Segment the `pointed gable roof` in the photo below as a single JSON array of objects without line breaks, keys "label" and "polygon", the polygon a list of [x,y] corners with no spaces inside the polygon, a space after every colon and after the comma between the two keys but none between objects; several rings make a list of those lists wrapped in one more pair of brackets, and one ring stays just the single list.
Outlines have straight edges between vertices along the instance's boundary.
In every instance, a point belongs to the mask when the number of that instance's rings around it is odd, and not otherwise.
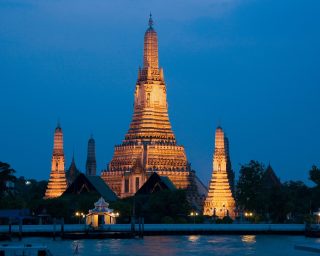
[{"label": "pointed gable roof", "polygon": [[155,171],[148,179],[144,184],[136,193],[136,195],[140,195],[142,194],[146,195],[147,194],[151,194],[160,191],[164,190],[168,190],[172,191],[177,189],[176,188],[170,179],[166,176],[159,176]]},{"label": "pointed gable roof", "polygon": [[72,160],[72,161],[69,168],[66,172],[66,177],[70,186],[71,182],[72,183],[81,171],[77,168],[74,157],[73,155]]},{"label": "pointed gable roof", "polygon": [[282,184],[281,184],[280,180],[276,175],[273,169],[270,164],[269,164],[264,173],[262,179],[262,185],[266,187],[272,188],[273,187],[281,187]]},{"label": "pointed gable roof", "polygon": [[79,194],[87,192],[97,192],[100,196],[104,198],[108,201],[113,201],[117,200],[117,196],[115,194],[103,180],[100,176],[87,176],[82,173],[80,173],[72,183],[63,194],[63,195],[70,194]]}]

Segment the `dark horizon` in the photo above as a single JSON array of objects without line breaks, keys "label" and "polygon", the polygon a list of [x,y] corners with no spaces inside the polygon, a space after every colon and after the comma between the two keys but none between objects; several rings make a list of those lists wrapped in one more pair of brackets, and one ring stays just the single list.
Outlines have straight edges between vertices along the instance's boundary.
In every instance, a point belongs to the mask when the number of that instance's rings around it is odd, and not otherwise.
[{"label": "dark horizon", "polygon": [[0,2],[0,78],[1,92],[0,161],[7,162],[17,171],[16,175],[39,180],[49,179],[54,130],[59,119],[64,135],[64,145],[67,169],[74,153],[78,169],[84,172],[88,139],[92,133],[96,143],[97,173],[104,169],[112,158],[114,144],[120,144],[129,128],[133,111],[133,97],[138,70],[142,63],[143,37],[151,9],[159,39],[159,57],[167,86],[169,116],[178,144],[184,144],[188,160],[206,186],[211,178],[215,128],[221,125],[229,139],[232,165],[237,177],[240,165],[255,160],[271,165],[282,181],[301,180],[312,186],[308,179],[308,172],[313,164],[320,166],[318,147],[320,140],[318,128],[320,123],[319,82],[320,46],[319,17],[320,3],[315,1],[295,2],[287,0],[282,2],[246,0],[242,1],[222,0],[185,3],[181,9],[181,2],[173,3],[169,9],[167,3],[148,3],[124,1],[120,3],[109,3],[98,0],[90,1],[41,2],[16,0]]}]

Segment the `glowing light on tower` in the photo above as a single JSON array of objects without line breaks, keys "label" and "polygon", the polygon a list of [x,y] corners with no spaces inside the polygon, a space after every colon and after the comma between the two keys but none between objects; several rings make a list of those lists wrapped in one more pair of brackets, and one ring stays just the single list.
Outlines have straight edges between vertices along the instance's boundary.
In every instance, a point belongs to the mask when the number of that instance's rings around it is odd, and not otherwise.
[{"label": "glowing light on tower", "polygon": [[167,97],[167,91],[163,73],[163,69],[159,67],[158,48],[158,37],[154,27],[153,21],[150,14],[148,26],[144,36],[143,65],[139,70],[134,95],[134,107],[132,120],[128,131],[123,142],[119,145],[115,146],[113,157],[106,170],[102,172],[102,177],[105,181],[118,196],[123,197],[131,196],[143,185],[146,180],[153,172],[157,172],[161,176],[167,176],[174,184],[177,188],[186,189],[192,194],[191,198],[197,198],[197,188],[195,184],[195,173],[191,169],[187,159],[184,147],[177,144],[169,119]]},{"label": "glowing light on tower", "polygon": [[55,130],[54,137],[54,145],[52,159],[52,164],[49,182],[45,193],[45,199],[58,197],[66,190],[67,186],[67,182],[65,172],[65,160],[63,146],[63,133],[59,123],[58,124]]},{"label": "glowing light on tower", "polygon": [[231,170],[228,170],[228,160],[229,152],[227,152],[229,148],[224,146],[226,141],[224,133],[221,127],[216,128],[215,141],[215,147],[213,159],[213,166],[212,177],[210,182],[208,194],[205,201],[204,208],[204,215],[215,216],[221,218],[226,216],[235,217],[235,201],[233,197],[232,190],[232,185],[230,179],[229,180]]}]

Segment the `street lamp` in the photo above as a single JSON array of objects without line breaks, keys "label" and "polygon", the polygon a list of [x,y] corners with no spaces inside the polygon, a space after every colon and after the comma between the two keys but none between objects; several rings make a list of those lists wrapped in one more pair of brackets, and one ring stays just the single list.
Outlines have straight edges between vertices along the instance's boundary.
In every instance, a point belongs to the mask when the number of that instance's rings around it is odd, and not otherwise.
[{"label": "street lamp", "polygon": [[75,211],[75,215],[78,219],[79,217],[79,225],[81,220],[81,217],[84,218],[85,218],[85,214],[82,212],[77,211],[76,213]]},{"label": "street lamp", "polygon": [[193,211],[191,211],[190,214],[191,217],[192,215],[194,223],[195,225],[195,220],[196,216],[200,215],[197,213],[199,212]]},{"label": "street lamp", "polygon": [[118,212],[114,212],[110,215],[114,218],[113,223],[114,224],[116,224],[116,217],[117,219],[120,215],[120,213]]},{"label": "street lamp", "polygon": [[245,212],[244,214],[245,216],[248,220],[253,217],[253,213],[251,212]]}]

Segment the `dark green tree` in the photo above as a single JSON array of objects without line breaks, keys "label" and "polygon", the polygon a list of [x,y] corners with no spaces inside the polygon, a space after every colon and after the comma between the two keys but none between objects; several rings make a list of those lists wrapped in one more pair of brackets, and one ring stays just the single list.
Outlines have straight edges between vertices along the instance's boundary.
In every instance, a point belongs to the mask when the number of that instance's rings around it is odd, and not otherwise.
[{"label": "dark green tree", "polygon": [[7,188],[7,183],[8,181],[15,182],[16,178],[14,175],[15,171],[15,170],[11,168],[9,164],[2,162],[0,162],[0,208],[3,209],[21,208],[21,206],[23,202],[20,200],[15,200],[15,191]]},{"label": "dark green tree", "polygon": [[304,221],[305,215],[311,214],[310,213],[312,200],[311,202],[311,190],[301,181],[288,181],[290,182],[285,182],[283,185],[283,192],[285,196],[285,202],[284,204],[286,213],[290,215],[294,222],[302,223]]},{"label": "dark green tree", "polygon": [[165,190],[148,195],[140,195],[130,198],[120,199],[115,202],[113,202],[109,205],[115,210],[120,212],[120,217],[118,220],[125,223],[129,221],[132,215],[133,207],[134,204],[136,218],[137,217],[144,217],[145,223],[187,223],[191,209],[186,197],[186,192],[183,190],[177,190],[173,191]]},{"label": "dark green tree", "polygon": [[320,169],[316,166],[314,164],[309,172],[309,179],[315,183],[316,185],[316,186],[311,188],[311,206],[313,211],[318,211],[320,208]]},{"label": "dark green tree", "polygon": [[239,181],[238,181],[236,189],[236,197],[238,205],[241,209],[257,212],[261,211],[263,207],[263,203],[261,200],[262,195],[261,194],[261,187],[262,179],[264,168],[263,164],[256,161],[251,160],[247,165],[241,165]]},{"label": "dark green tree", "polygon": [[271,186],[267,188],[266,187],[262,187],[262,189],[260,193],[262,196],[261,195],[263,205],[262,220],[269,222],[278,223],[282,223],[285,221],[287,213],[286,202],[287,202],[287,198],[284,188],[283,190],[283,186],[279,187],[275,186]]},{"label": "dark green tree", "polygon": [[320,186],[320,169],[317,168],[317,166],[313,165],[310,171],[309,172],[309,179],[314,182],[317,186]]},{"label": "dark green tree", "polygon": [[146,203],[143,205],[143,209],[142,213],[145,217],[147,223],[159,223],[163,222],[168,221],[169,218],[163,218],[168,217],[172,218],[174,223],[185,222],[191,210],[191,208],[187,200],[186,196],[186,192],[183,190],[176,190],[174,191],[164,190],[159,192],[151,194],[148,199]]},{"label": "dark green tree", "polygon": [[0,197],[6,189],[6,182],[8,181],[12,181],[13,183],[16,179],[15,175],[14,177],[15,170],[11,168],[9,164],[2,162],[0,162]]}]

